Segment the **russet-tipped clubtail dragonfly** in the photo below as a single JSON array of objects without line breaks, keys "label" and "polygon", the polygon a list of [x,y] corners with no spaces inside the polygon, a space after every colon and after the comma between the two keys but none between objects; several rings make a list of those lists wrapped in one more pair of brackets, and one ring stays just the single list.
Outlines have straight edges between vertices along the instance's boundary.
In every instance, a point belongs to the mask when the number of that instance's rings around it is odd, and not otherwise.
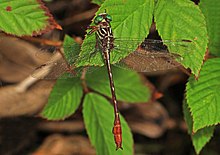
[{"label": "russet-tipped clubtail dragonfly", "polygon": [[[183,52],[183,56],[178,54],[174,54],[175,52],[172,53],[168,47],[172,49],[173,46],[175,50],[180,50],[185,52],[190,50],[190,44],[193,42],[186,40],[179,40],[175,41],[167,40],[155,40],[145,39],[134,52],[130,54],[125,58],[120,61],[117,66],[125,68],[130,68],[140,72],[149,72],[169,69],[180,65],[180,63],[184,58],[184,54],[188,54]],[[106,13],[102,13],[96,16],[94,20],[95,26],[89,26],[90,31],[88,34],[90,35],[95,32],[96,38],[95,47],[91,47],[91,49],[89,57],[91,57],[95,54],[93,53],[98,51],[102,56],[106,66],[107,66],[109,80],[112,97],[112,101],[114,105],[114,114],[115,116],[113,130],[114,138],[116,146],[116,150],[122,149],[122,131],[119,114],[118,107],[118,103],[116,98],[115,89],[110,61],[110,55],[113,50],[121,51],[126,50],[129,50],[129,46],[127,49],[121,49],[121,44],[129,44],[134,40],[120,39],[114,38],[110,24],[112,17]],[[49,65],[54,64],[60,68],[59,71],[54,70],[50,78],[56,78],[63,72],[60,70],[67,71],[67,67],[66,61],[58,64],[53,62],[51,63],[47,63],[36,69],[41,69]],[[133,39],[136,41],[138,39]],[[73,74],[75,73],[73,70]]]}]

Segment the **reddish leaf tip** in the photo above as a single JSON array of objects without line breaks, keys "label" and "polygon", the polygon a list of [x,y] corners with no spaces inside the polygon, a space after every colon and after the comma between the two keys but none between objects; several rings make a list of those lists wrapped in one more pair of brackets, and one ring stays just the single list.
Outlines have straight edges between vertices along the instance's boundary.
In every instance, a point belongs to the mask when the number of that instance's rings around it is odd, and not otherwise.
[{"label": "reddish leaf tip", "polygon": [[57,29],[62,30],[62,28],[54,19],[48,8],[47,8],[41,0],[37,0],[37,1],[40,5],[40,8],[45,11],[45,16],[46,16],[48,17],[47,22],[47,24],[43,29],[36,31],[33,32],[32,35],[33,36],[39,35],[47,32],[56,28]]},{"label": "reddish leaf tip", "polygon": [[152,98],[155,100],[160,99],[162,96],[163,98],[163,93],[157,92],[157,90],[154,94],[153,92]]},{"label": "reddish leaf tip", "polygon": [[57,24],[56,23],[55,28],[59,30],[63,30],[61,26],[62,25]]}]

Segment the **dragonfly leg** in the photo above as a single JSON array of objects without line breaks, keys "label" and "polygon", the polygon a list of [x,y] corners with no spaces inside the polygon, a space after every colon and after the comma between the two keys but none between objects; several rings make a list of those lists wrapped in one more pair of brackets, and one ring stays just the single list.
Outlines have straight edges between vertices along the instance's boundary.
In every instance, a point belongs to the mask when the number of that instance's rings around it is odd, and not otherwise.
[{"label": "dragonfly leg", "polygon": [[[99,43],[100,41],[97,35],[96,36],[96,41],[97,39],[95,46],[95,50],[90,53],[89,56],[89,60],[92,60],[90,59],[96,55],[99,50],[100,52],[99,48],[100,49],[104,48],[100,46],[102,45]],[[102,52],[102,54],[103,54],[103,53]]]},{"label": "dragonfly leg", "polygon": [[89,63],[91,59],[91,58],[95,56],[97,52],[95,51],[94,51],[90,53],[89,56]]},{"label": "dragonfly leg", "polygon": [[98,29],[98,27],[96,26],[88,26],[87,29],[91,29],[92,30],[88,32],[89,35],[92,34],[92,33],[97,31]]}]

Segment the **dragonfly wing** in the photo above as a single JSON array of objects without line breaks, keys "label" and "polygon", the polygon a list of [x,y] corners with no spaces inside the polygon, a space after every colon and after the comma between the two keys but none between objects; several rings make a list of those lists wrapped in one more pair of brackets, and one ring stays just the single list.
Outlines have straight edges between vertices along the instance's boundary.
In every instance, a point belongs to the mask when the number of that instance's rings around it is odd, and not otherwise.
[{"label": "dragonfly wing", "polygon": [[[140,48],[149,51],[168,51],[171,53],[181,54],[183,51],[185,54],[189,54],[189,52],[193,50],[192,49],[193,42],[188,40],[160,40],[146,39],[143,41],[139,39],[129,39],[131,40],[120,38],[122,39],[116,39],[114,40],[115,50],[116,48],[119,52],[122,51],[131,49]],[[135,51],[134,49],[133,51]]]},{"label": "dragonfly wing", "polygon": [[44,64],[36,68],[36,70],[30,75],[33,77],[39,79],[56,79],[62,75],[67,69],[68,65],[67,65],[62,57],[58,52],[57,54],[56,54],[50,58],[52,59],[50,60]]},{"label": "dragonfly wing", "polygon": [[[125,68],[130,68],[140,72],[149,72],[165,70],[173,68],[181,65],[181,64],[177,62],[181,62],[184,61],[184,57],[192,51],[192,43],[191,41],[183,40],[175,40],[177,41],[169,40],[163,40],[165,41],[157,40],[145,39],[145,41],[141,43],[135,52],[133,52],[123,59],[121,61],[117,66]],[[129,48],[127,48],[127,50],[125,46],[121,47],[123,41],[122,40],[118,40],[114,43],[118,43],[120,44],[116,45],[116,49],[119,53],[120,51],[129,50]],[[128,40],[126,44],[132,44],[132,40]]]},{"label": "dragonfly wing", "polygon": [[[145,53],[147,54],[143,54],[141,55],[148,58],[144,58],[149,62],[153,60],[152,56],[156,57],[161,59],[162,54],[160,53],[168,53],[170,54],[166,54],[166,58],[167,60],[170,55],[172,58],[170,61],[173,61],[173,58],[172,54],[175,55],[181,55],[181,59],[178,59],[178,62],[182,61],[189,53],[190,55],[190,51],[193,51],[192,48],[193,43],[191,41],[187,40],[161,40],[145,39],[142,43],[142,40],[138,39],[133,39],[122,38],[118,39],[115,39],[114,42],[115,47],[112,53],[112,58],[113,60],[118,58],[122,59],[127,56],[133,51],[143,50],[148,51],[150,51]],[[167,62],[164,64],[169,65],[165,68],[172,68]],[[156,56],[156,54],[150,54],[150,52],[153,52],[159,54],[159,56]],[[160,70],[164,70],[162,65],[161,64],[162,69],[158,69]],[[139,59],[142,60],[143,58],[139,56]],[[135,56],[136,61],[138,60],[137,56],[136,58]],[[161,63],[164,61],[160,61]],[[129,59],[131,56],[130,54]],[[156,59],[154,62],[157,61]],[[115,63],[115,61],[112,62]]]},{"label": "dragonfly wing", "polygon": [[129,55],[118,64],[115,64],[120,67],[127,68],[135,70],[139,72],[152,72],[166,70],[171,69],[175,67],[180,66],[180,63],[179,63],[174,59],[179,56],[175,56],[169,53],[165,52],[156,52],[158,51],[151,52],[143,50],[136,50],[136,51],[132,53]]},{"label": "dragonfly wing", "polygon": [[40,48],[40,50],[39,50],[35,53],[35,57],[46,62],[46,61],[50,61],[51,57],[52,57],[53,53],[57,51],[58,47],[51,46],[47,47]]},{"label": "dragonfly wing", "polygon": [[[83,71],[85,67],[84,66],[78,67],[76,68],[77,63],[81,62],[80,61],[87,61],[89,66],[90,61],[94,61],[92,60],[97,57],[101,54],[100,50],[99,50],[93,46],[94,47],[89,47],[88,53],[85,53],[80,55],[72,56],[70,50],[68,51],[69,53],[69,58],[64,58],[63,49],[72,49],[72,45],[67,45],[62,49],[57,50],[56,46],[55,48],[50,47],[50,49],[52,49],[56,51],[48,50],[51,52],[46,52],[47,50],[42,48],[41,52],[38,52],[37,55],[38,58],[44,58],[47,53],[53,52],[52,56],[50,56],[49,60],[45,63],[38,67],[36,69],[31,75],[33,77],[39,79],[56,79],[58,78],[65,79],[73,77],[79,77]],[[94,67],[86,67],[86,73],[89,73],[95,71]]]},{"label": "dragonfly wing", "polygon": [[80,67],[74,68],[74,66],[69,66],[63,58],[59,60],[55,62],[53,61],[51,61],[42,65],[35,70],[33,74],[30,75],[33,77],[39,79],[46,79],[50,80],[57,79],[66,79],[76,77],[80,77],[84,71],[87,74],[89,74],[93,72],[99,68],[101,67],[96,67],[92,66],[88,67]]},{"label": "dragonfly wing", "polygon": [[100,45],[93,41],[87,41],[85,42],[84,42],[80,52],[79,57],[76,61],[76,66],[93,66],[97,65],[95,66],[103,65],[104,63],[102,55],[102,53]]}]

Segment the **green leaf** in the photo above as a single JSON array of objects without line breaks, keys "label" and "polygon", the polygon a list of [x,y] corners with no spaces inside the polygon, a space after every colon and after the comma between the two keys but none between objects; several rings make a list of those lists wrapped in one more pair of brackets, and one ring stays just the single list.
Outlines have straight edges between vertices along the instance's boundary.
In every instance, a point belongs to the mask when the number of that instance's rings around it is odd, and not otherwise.
[{"label": "green leaf", "polygon": [[220,43],[220,18],[219,14],[220,2],[219,0],[211,0],[213,1],[207,0],[201,0],[199,5],[205,17],[207,25],[208,32],[209,38],[209,52],[216,56],[220,56],[220,49],[219,51]]},{"label": "green leaf", "polygon": [[[115,88],[117,99],[123,101],[130,102],[128,103],[146,102],[148,101],[150,97],[150,93],[147,87],[142,83],[140,78],[138,74],[136,72],[128,70],[121,69],[113,66],[112,69],[113,79],[115,84]],[[111,94],[107,69],[106,67],[98,67],[101,68],[91,73],[86,75],[86,81],[88,86],[93,89],[111,98]]]},{"label": "green leaf", "polygon": [[198,6],[191,1],[187,0],[158,0],[155,9],[155,18],[156,26],[158,30],[159,34],[163,39],[178,40],[183,39],[192,41],[191,46],[190,44],[187,51],[176,50],[175,46],[168,46],[171,52],[179,51],[176,53],[183,57],[183,61],[181,61],[181,64],[186,67],[189,67],[195,75],[198,75],[201,68],[206,50],[208,40],[207,36],[207,32],[206,28],[205,19]]},{"label": "green leaf", "polygon": [[63,41],[64,52],[65,58],[68,62],[70,64],[76,63],[75,62],[78,57],[78,55],[80,51],[80,45],[73,40],[73,38],[69,37],[71,36],[65,35],[64,42]]},{"label": "green leaf", "polygon": [[100,5],[106,0],[92,0],[91,2],[98,5]]},{"label": "green leaf", "polygon": [[193,144],[194,147],[197,154],[199,154],[203,147],[209,142],[212,137],[214,132],[214,128],[213,126],[209,127],[205,127],[205,128],[199,130],[195,133],[192,132],[192,128],[193,122],[192,118],[190,114],[189,108],[187,106],[186,102],[184,102],[183,105],[184,116],[186,123],[188,127],[188,133],[190,134]]},{"label": "green leaf", "polygon": [[49,120],[57,120],[64,119],[69,116],[73,114],[77,109],[81,101],[81,100],[83,93],[81,85],[81,82],[79,78],[70,78],[68,79],[58,79],[51,93],[47,104],[44,108],[41,114],[41,115]]},{"label": "green leaf", "polygon": [[114,122],[114,113],[113,106],[111,106],[109,102],[103,97],[99,95],[92,93],[88,93],[85,97],[83,105],[83,115],[86,128],[88,135],[93,146],[95,146],[97,153],[97,155],[128,155],[132,155],[134,150],[133,149],[133,141],[131,132],[126,122],[122,116],[120,114],[120,118],[122,126],[122,134],[123,142],[122,144],[123,150],[120,150],[116,151],[116,145],[115,147],[114,137],[112,133],[112,130]]},{"label": "green leaf", "polygon": [[220,100],[220,58],[213,58],[215,59],[210,59],[206,61],[202,69],[201,70],[199,78],[197,82],[192,76],[189,80],[187,84],[186,91],[186,95],[187,103],[190,109],[193,119],[193,131],[196,132],[200,129],[209,126],[215,125],[219,123],[220,123],[220,106],[219,108]]},{"label": "green leaf", "polygon": [[[114,41],[115,45],[120,45],[120,51],[114,50],[111,53],[111,63],[116,63],[130,53],[134,51],[137,47],[144,39],[148,35],[150,27],[152,22],[153,16],[154,1],[150,0],[137,0],[139,1],[128,0],[124,1],[120,0],[106,0],[102,5],[96,14],[97,15],[106,11],[110,15],[112,16],[112,20],[111,25],[113,32],[113,34],[116,40]],[[100,51],[98,52],[91,58],[91,53],[94,53],[96,42],[95,34],[90,35],[87,35],[83,43],[81,50],[82,50],[80,54],[81,58],[78,62],[76,66],[97,65],[103,65],[103,61],[102,56]],[[122,38],[126,38],[127,40],[132,39],[136,39],[129,43],[117,41],[117,40]]]},{"label": "green leaf", "polygon": [[53,29],[54,28],[58,28],[58,24],[56,23],[46,7],[45,7],[41,1],[37,0],[1,0],[0,7],[0,29],[5,32],[11,34],[18,35],[16,36],[33,35],[37,35],[42,33]]}]

